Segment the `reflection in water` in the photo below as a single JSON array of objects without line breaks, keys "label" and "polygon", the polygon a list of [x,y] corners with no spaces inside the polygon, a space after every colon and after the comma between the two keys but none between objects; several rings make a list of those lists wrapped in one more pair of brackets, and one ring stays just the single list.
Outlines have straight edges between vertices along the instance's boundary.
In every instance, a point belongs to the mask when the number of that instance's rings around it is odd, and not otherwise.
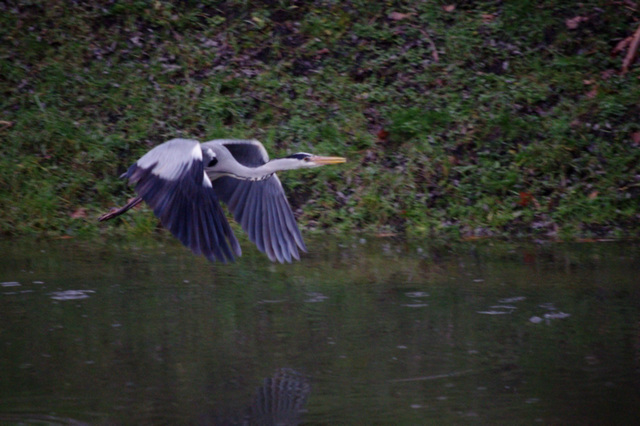
[{"label": "reflection in water", "polygon": [[412,301],[409,303],[405,303],[400,306],[411,308],[423,308],[429,305],[422,300],[430,295],[426,292],[420,291],[411,291],[403,293]]},{"label": "reflection in water", "polygon": [[91,424],[70,418],[66,418],[57,416],[34,413],[34,414],[21,413],[11,414],[4,414],[0,413],[0,424],[5,425],[38,425],[61,426],[90,426]]},{"label": "reflection in water", "polygon": [[[24,243],[0,242],[0,423],[137,424],[411,424],[465,424],[471,416],[480,424],[633,424],[640,415],[640,288],[637,282],[640,248],[632,244],[505,247],[471,244],[452,249],[416,249],[405,243],[357,242],[321,249],[292,265],[272,265],[254,250],[234,264],[212,265],[185,252],[179,244],[158,239],[142,250],[137,245],[98,245],[69,241]],[[278,366],[295,366],[295,371],[286,368],[266,375]],[[313,377],[313,394],[307,378]]]},{"label": "reflection in water", "polygon": [[60,301],[75,300],[79,300],[89,298],[91,294],[96,292],[92,290],[66,290],[64,291],[57,291],[50,293],[51,299]]},{"label": "reflection in water", "polygon": [[510,314],[517,308],[513,306],[499,305],[492,305],[494,306],[490,306],[489,310],[482,311],[478,311],[479,314],[492,315],[497,315]]},{"label": "reflection in water", "polygon": [[499,300],[499,303],[513,303],[520,302],[526,300],[526,297],[522,296],[515,296],[517,297],[512,297],[506,298]]},{"label": "reflection in water", "polygon": [[305,407],[311,389],[308,380],[302,375],[291,369],[284,368],[279,370],[271,377],[265,379],[263,385],[257,390],[252,404],[244,420],[250,424],[269,425],[295,425],[299,424],[300,415]]},{"label": "reflection in water", "polygon": [[304,301],[307,303],[317,303],[324,302],[329,297],[319,292],[308,292],[307,294],[308,298]]},{"label": "reflection in water", "polygon": [[307,378],[294,370],[289,368],[281,368],[271,377],[265,378],[262,386],[255,391],[251,405],[241,414],[228,418],[219,418],[217,412],[202,418],[199,423],[204,426],[213,425],[238,425],[291,426],[300,424],[300,417],[304,410],[311,388]]},{"label": "reflection in water", "polygon": [[[488,310],[477,311],[478,314],[489,315],[502,315],[514,313],[518,308],[517,306],[504,304],[507,303],[511,303],[520,302],[526,300],[526,297],[511,297],[502,299],[498,302],[503,304],[490,306]],[[542,317],[535,315],[529,318],[529,322],[536,324],[541,323],[545,318],[549,323],[549,320],[565,319],[572,315],[558,310],[553,303],[544,303],[537,306],[549,312],[543,314]]]}]

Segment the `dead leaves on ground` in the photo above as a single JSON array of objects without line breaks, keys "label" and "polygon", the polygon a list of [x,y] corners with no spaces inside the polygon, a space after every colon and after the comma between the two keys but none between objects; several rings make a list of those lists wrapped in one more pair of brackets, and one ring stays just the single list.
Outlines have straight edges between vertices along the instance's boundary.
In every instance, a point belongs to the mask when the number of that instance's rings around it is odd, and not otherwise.
[{"label": "dead leaves on ground", "polygon": [[585,22],[589,20],[589,18],[584,16],[577,16],[572,18],[565,20],[565,24],[568,29],[573,30],[577,29],[582,22]]},{"label": "dead leaves on ground", "polygon": [[85,219],[88,217],[87,210],[86,208],[82,207],[78,208],[69,215],[72,219]]},{"label": "dead leaves on ground", "polygon": [[414,15],[414,13],[405,13],[395,12],[391,12],[389,15],[390,20],[399,21],[410,18],[410,17]]},{"label": "dead leaves on ground", "polygon": [[634,34],[630,43],[630,46],[625,57],[623,61],[622,68],[622,74],[627,73],[631,65],[635,59],[637,53],[640,46],[640,26],[639,24]]},{"label": "dead leaves on ground", "polygon": [[623,60],[621,70],[621,74],[623,75],[627,73],[636,58],[637,53],[640,48],[640,25],[639,23],[633,35],[625,38],[619,41],[611,52],[611,55],[614,56],[621,53],[626,50],[626,54]]}]

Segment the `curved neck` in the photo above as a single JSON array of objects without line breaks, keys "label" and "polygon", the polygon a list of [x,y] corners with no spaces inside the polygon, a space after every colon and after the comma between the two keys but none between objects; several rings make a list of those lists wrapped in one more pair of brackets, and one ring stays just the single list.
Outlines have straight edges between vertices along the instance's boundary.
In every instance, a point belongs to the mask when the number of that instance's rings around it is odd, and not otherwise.
[{"label": "curved neck", "polygon": [[286,158],[272,160],[260,166],[254,167],[247,167],[235,161],[229,163],[229,167],[224,165],[217,167],[210,171],[210,178],[213,179],[223,176],[230,176],[242,180],[246,180],[257,181],[267,179],[276,172],[284,170],[290,170],[300,168],[300,161],[296,159]]}]

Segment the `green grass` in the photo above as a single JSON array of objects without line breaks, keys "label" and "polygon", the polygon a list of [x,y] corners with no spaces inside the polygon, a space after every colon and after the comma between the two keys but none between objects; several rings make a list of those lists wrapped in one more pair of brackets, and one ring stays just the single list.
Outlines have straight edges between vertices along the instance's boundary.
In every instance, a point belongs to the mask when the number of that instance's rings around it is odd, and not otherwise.
[{"label": "green grass", "polygon": [[[610,51],[637,27],[632,10],[607,1],[497,1],[459,2],[451,13],[442,8],[447,2],[228,1],[157,2],[15,2],[0,13],[0,83],[2,114],[0,128],[0,232],[9,235],[91,235],[114,232],[114,225],[98,225],[95,218],[109,207],[123,203],[132,192],[117,176],[152,146],[172,138],[259,138],[274,157],[301,150],[349,157],[347,165],[285,174],[281,177],[303,227],[341,231],[390,232],[418,237],[451,238],[486,236],[571,238],[640,235],[640,146],[631,139],[640,129],[640,69],[636,63],[627,75],[619,75],[622,59]],[[148,210],[116,222],[115,226],[128,233],[147,233],[157,228]],[[574,29],[568,29],[565,21],[578,15],[589,18]],[[83,207],[87,217],[71,217]],[[392,12],[405,14],[393,20]]]}]

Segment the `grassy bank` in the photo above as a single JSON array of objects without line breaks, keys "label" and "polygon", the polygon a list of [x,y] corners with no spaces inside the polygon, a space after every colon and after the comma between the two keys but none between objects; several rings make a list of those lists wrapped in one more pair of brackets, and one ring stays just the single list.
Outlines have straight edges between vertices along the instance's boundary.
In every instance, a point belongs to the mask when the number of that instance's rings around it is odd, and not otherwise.
[{"label": "grassy bank", "polygon": [[283,174],[282,179],[302,226],[313,229],[357,230],[425,237],[450,238],[488,236],[571,238],[640,235],[640,67],[636,61],[625,75],[620,72],[627,47],[614,56],[613,49],[636,30],[639,10],[632,2],[582,1],[373,2],[369,1],[228,1],[113,1],[91,2],[51,1],[18,1],[0,3],[0,84],[2,112],[0,127],[0,232],[6,234],[91,235],[116,229],[147,234],[158,224],[149,212],[129,215],[114,225],[97,225],[96,217],[113,205],[122,204],[132,192],[117,176],[152,146],[176,136],[205,140],[219,138],[260,138],[273,157],[299,151],[348,156],[348,165]]}]

